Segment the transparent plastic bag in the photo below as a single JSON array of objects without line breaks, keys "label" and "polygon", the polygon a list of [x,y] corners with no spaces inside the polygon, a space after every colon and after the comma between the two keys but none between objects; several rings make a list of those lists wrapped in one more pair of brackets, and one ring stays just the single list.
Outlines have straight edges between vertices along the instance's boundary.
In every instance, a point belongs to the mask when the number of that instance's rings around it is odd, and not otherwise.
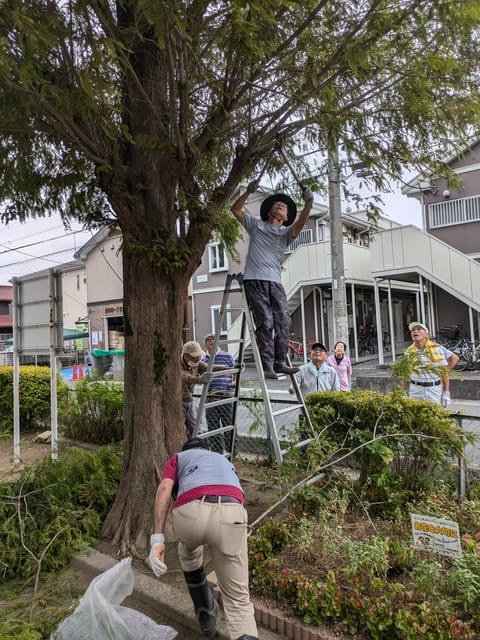
[{"label": "transparent plastic bag", "polygon": [[121,602],[133,592],[134,579],[131,563],[131,558],[126,558],[110,569],[93,579],[73,614],[60,623],[56,630],[50,635],[50,640],[139,640],[173,640],[178,633],[169,626],[158,625],[147,616],[131,608],[120,606]]}]

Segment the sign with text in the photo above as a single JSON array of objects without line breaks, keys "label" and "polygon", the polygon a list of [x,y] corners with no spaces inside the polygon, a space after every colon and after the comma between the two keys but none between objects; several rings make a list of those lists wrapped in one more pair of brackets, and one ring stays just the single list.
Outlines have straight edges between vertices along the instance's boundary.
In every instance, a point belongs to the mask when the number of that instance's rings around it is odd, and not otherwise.
[{"label": "sign with text", "polygon": [[429,551],[433,551],[445,556],[454,557],[462,556],[458,523],[450,520],[415,514],[411,513],[413,540],[414,548]]}]

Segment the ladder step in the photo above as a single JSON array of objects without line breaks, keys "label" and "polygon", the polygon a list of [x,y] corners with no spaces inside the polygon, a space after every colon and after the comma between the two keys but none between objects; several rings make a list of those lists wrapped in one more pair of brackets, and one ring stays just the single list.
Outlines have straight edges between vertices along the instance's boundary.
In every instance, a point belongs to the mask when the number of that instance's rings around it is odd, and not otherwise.
[{"label": "ladder step", "polygon": [[275,411],[271,412],[273,416],[278,416],[296,410],[301,409],[305,406],[301,404],[294,404],[288,407]]},{"label": "ladder step", "polygon": [[[225,454],[231,458],[235,453],[235,443],[238,415],[240,411],[239,401],[263,400],[265,412],[265,425],[270,438],[278,465],[281,466],[283,457],[288,451],[281,449],[279,434],[280,425],[276,424],[277,417],[294,412],[303,414],[307,427],[312,428],[311,421],[303,398],[295,379],[282,373],[277,380],[285,380],[290,377],[296,396],[290,400],[277,396],[287,393],[267,387],[267,380],[264,376],[260,350],[256,341],[255,323],[246,297],[242,273],[227,276],[214,339],[214,346],[221,344],[238,346],[238,354],[234,368],[212,371],[214,360],[210,359],[209,368],[213,379],[231,375],[234,392],[232,396],[208,396],[209,385],[203,385],[198,408],[194,434],[198,433],[202,419],[210,409],[233,403],[232,425],[225,426],[207,433],[202,433],[202,438],[231,432],[229,451]],[[241,378],[245,371],[245,361],[250,355],[250,350],[258,373],[261,396],[256,391],[252,394],[246,390],[241,389]],[[241,311],[239,330],[231,340],[226,336],[222,337],[221,330],[227,312]],[[230,306],[228,302],[230,294],[240,294],[241,301],[240,306]],[[234,281],[238,282],[236,288],[231,288]],[[297,418],[292,416],[288,421]],[[287,365],[291,364],[287,357]],[[273,412],[273,406],[278,409]]]},{"label": "ladder step", "polygon": [[238,367],[233,368],[214,371],[211,372],[213,378],[214,377],[220,377],[226,375],[236,374],[240,372],[242,368]]},{"label": "ladder step", "polygon": [[205,403],[205,408],[206,410],[229,403],[233,402],[237,402],[238,399],[234,396],[230,397],[220,398],[218,400],[210,401]]}]

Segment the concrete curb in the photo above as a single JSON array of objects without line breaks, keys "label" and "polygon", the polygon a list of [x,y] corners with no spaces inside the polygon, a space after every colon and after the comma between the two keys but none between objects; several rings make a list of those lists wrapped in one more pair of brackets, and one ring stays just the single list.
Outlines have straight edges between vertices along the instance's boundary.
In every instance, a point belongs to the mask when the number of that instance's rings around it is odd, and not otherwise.
[{"label": "concrete curb", "polygon": [[[152,575],[144,574],[134,569],[134,589],[132,596],[155,610],[163,612],[166,617],[198,633],[199,629],[190,598],[187,594],[164,583]],[[319,628],[306,626],[293,618],[286,618],[282,612],[254,602],[255,610],[255,617],[259,626],[259,640],[278,640],[285,637],[291,640],[330,640]],[[76,569],[81,570],[93,578],[118,563],[116,559],[95,550],[91,555],[84,554],[74,557],[71,562],[71,566]],[[230,640],[225,620],[221,613],[217,621],[218,640]],[[213,571],[208,577],[210,582],[215,583],[215,575]]]}]

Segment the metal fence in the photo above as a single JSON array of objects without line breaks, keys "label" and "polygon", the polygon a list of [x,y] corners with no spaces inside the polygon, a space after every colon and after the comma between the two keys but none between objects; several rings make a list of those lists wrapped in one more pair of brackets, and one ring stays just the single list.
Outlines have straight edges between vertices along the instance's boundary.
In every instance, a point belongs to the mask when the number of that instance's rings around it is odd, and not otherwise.
[{"label": "metal fence", "polygon": [[[236,432],[236,448],[238,455],[250,459],[260,458],[265,459],[271,458],[273,454],[271,435],[268,430],[266,420],[264,403],[259,390],[251,389],[246,389],[241,394],[237,411]],[[284,447],[292,438],[292,432],[298,424],[299,409],[277,417],[276,426],[278,436]],[[284,408],[286,404],[296,404],[296,399],[286,391],[277,391],[271,399],[272,410],[274,411]],[[200,425],[199,434],[208,432],[209,411],[207,402]],[[210,447],[217,451],[225,442],[221,435],[211,437]],[[225,419],[221,414],[222,406],[212,410],[220,414],[220,420],[223,426],[230,425],[228,409],[224,410]],[[199,394],[194,399],[195,408],[198,408]]]},{"label": "metal fence", "polygon": [[[459,461],[459,495],[465,495],[466,492],[472,479],[480,477],[480,447],[478,442],[473,445],[468,445],[465,450],[464,456]],[[473,416],[459,413],[453,416],[459,427],[464,430],[473,432],[480,436],[480,416]]]},{"label": "metal fence", "polygon": [[[245,390],[240,399],[237,420],[237,454],[248,459],[266,459],[271,458],[273,454],[271,442],[266,423],[263,399],[258,390]],[[458,462],[459,471],[458,488],[460,495],[464,495],[472,478],[480,476],[480,447],[478,443],[466,447],[464,456]],[[298,425],[299,412],[291,412],[283,416],[279,416],[277,426],[278,435],[283,447],[292,439],[292,432]],[[480,416],[474,416],[462,414],[451,414],[459,427],[466,431],[476,432],[480,438]],[[277,391],[272,402],[273,410],[281,409],[288,402],[292,402],[293,396],[289,396],[288,391]],[[208,433],[208,426],[205,413],[200,424],[200,433]],[[223,444],[223,437],[214,435],[211,440],[216,438],[215,442],[211,442],[216,449]],[[198,407],[199,395],[193,399]],[[227,425],[229,420],[225,419],[223,426]]]}]

